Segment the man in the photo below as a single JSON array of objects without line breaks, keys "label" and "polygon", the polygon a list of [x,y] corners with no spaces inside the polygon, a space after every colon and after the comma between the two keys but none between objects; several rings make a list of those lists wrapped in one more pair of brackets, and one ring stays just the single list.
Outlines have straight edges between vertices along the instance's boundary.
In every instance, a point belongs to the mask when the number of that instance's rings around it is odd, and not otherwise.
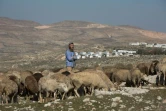
[{"label": "man", "polygon": [[75,62],[76,58],[74,50],[74,43],[69,43],[68,47],[68,51],[67,49],[65,56],[66,54],[66,67],[69,72],[73,71],[72,70],[75,66]]}]

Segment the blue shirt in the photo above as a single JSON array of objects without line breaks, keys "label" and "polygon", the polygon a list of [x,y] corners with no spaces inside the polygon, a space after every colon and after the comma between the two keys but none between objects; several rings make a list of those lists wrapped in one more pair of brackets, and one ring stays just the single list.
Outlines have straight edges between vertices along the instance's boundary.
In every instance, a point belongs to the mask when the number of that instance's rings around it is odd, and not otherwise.
[{"label": "blue shirt", "polygon": [[66,54],[66,66],[69,67],[74,67],[75,65],[75,61],[74,57],[75,53],[71,51],[69,49],[67,50],[65,56]]}]

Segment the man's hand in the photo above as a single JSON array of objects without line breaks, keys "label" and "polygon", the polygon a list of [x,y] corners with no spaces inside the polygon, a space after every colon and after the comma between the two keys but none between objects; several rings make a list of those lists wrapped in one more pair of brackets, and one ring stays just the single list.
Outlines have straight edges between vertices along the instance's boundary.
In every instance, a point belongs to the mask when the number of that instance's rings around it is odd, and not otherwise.
[{"label": "man's hand", "polygon": [[76,60],[77,58],[77,56],[73,56],[73,59]]}]

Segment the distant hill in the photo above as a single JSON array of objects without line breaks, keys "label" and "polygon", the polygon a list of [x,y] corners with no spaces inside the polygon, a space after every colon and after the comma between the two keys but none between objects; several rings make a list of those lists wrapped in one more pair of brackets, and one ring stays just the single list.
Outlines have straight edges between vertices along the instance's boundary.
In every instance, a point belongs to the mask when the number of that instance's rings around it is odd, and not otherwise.
[{"label": "distant hill", "polygon": [[35,61],[48,60],[55,59],[59,60],[64,53],[66,49],[69,42],[74,42],[76,46],[76,51],[86,50],[84,51],[91,50],[104,50],[103,47],[126,46],[130,42],[140,42],[157,43],[155,42],[162,43],[166,43],[166,33],[154,32],[141,29],[134,26],[112,26],[104,24],[95,23],[83,21],[64,21],[47,25],[43,25],[36,22],[24,20],[16,20],[8,18],[0,17],[0,65],[4,63],[4,61],[8,61],[9,66],[15,63],[22,61]]},{"label": "distant hill", "polygon": [[71,21],[67,20],[65,21],[64,21],[56,23],[50,24],[52,26],[67,27],[81,27],[79,26],[84,27],[85,27],[90,24],[91,24],[91,22],[79,21]]},{"label": "distant hill", "polygon": [[119,25],[119,27],[123,27],[130,28],[138,29],[142,29],[142,28],[134,26],[128,25]]},{"label": "distant hill", "polygon": [[37,26],[41,24],[38,23],[33,21],[23,20],[16,20],[5,17],[0,17],[0,25],[11,25],[24,26]]}]

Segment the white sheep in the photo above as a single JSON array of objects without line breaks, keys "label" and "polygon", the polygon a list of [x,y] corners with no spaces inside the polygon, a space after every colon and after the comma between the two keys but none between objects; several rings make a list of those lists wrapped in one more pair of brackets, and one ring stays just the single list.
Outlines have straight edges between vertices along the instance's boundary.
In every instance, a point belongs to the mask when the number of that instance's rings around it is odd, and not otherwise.
[{"label": "white sheep", "polygon": [[44,91],[46,91],[46,99],[48,96],[48,92],[53,92],[54,94],[54,100],[56,96],[55,97],[56,93],[56,89],[57,90],[61,92],[68,92],[68,89],[66,84],[65,83],[61,83],[57,82],[57,80],[56,79],[52,79],[52,78],[45,76],[47,77],[42,77],[39,81],[38,83],[39,87],[39,98],[40,102],[43,102],[43,100],[41,96],[41,93]]},{"label": "white sheep", "polygon": [[[65,83],[66,84],[69,91],[73,89],[74,87],[72,83],[71,77],[70,79],[68,76],[67,76],[63,74],[59,73],[56,73],[52,75],[51,74],[50,78],[55,79],[58,81],[56,82]],[[62,101],[63,100],[65,95],[67,92],[65,92],[62,97]]]},{"label": "white sheep", "polygon": [[[0,97],[3,98],[3,97],[2,97],[4,93],[4,99],[5,97],[6,103],[7,105],[8,103],[8,101],[9,95],[13,95],[12,96],[10,99],[13,104],[13,101],[14,97],[17,97],[18,90],[18,86],[15,82],[11,80],[6,76],[4,74],[4,77],[1,76],[0,79],[1,77],[0,86]],[[3,105],[3,101],[2,99],[2,103]]]},{"label": "white sheep", "polygon": [[104,89],[108,90],[108,86],[107,85],[102,79],[99,75],[93,72],[83,71],[85,72],[71,73],[69,76],[72,80],[74,87],[74,91],[77,96],[80,97],[80,96],[77,91],[82,85],[88,87],[92,88],[91,89],[91,95],[93,94],[94,90],[94,88]]},{"label": "white sheep", "polygon": [[111,82],[107,75],[103,72],[101,68],[98,68],[94,69],[87,69],[83,71],[94,73],[100,76],[104,82],[108,85],[109,90],[111,90],[115,89],[115,87],[113,83],[112,84],[112,80]]}]

